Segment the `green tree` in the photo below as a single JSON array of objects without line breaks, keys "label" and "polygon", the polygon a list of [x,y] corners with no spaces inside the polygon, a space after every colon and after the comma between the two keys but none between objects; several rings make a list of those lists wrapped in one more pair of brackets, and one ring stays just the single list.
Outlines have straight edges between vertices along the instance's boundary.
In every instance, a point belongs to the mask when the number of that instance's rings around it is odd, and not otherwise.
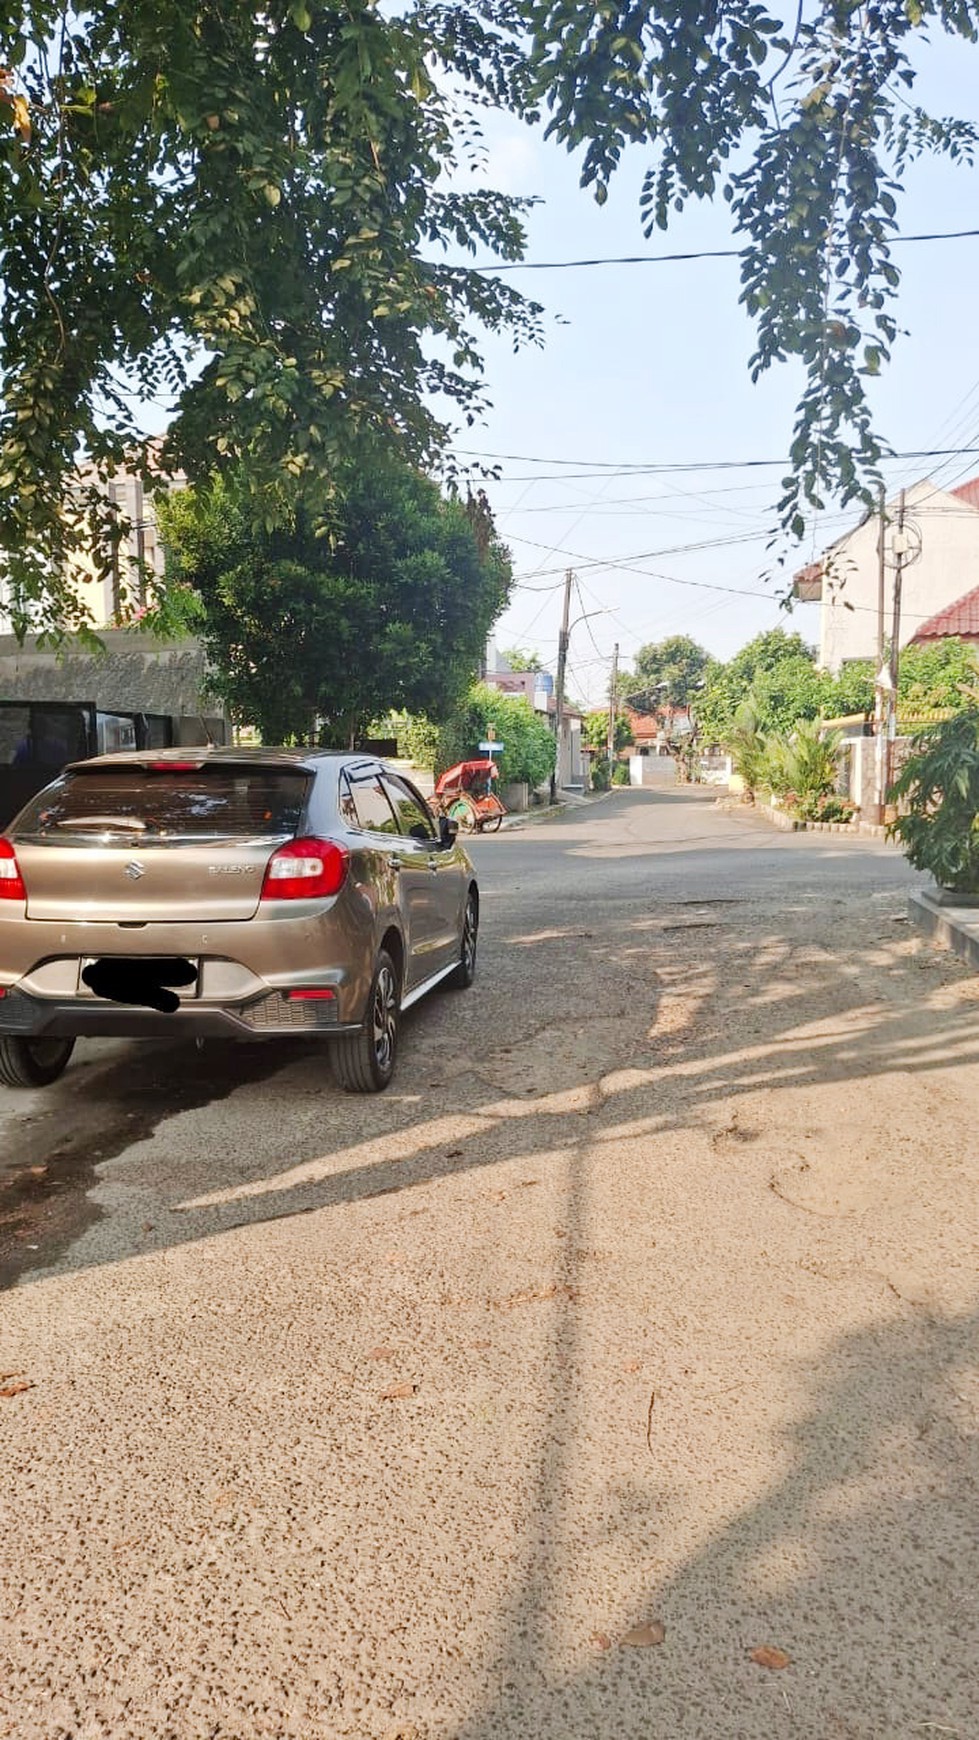
[{"label": "green tree", "polygon": [[[918,645],[908,645],[902,649],[899,664],[898,695],[900,707],[909,709],[920,708],[961,707],[962,690],[974,685],[979,675],[975,649],[957,637]],[[860,712],[871,713],[874,706],[875,665],[872,660],[854,660],[847,663],[829,685],[824,707],[827,716],[842,716]]]},{"label": "green tree", "polygon": [[[259,522],[297,509],[329,525],[337,510],[338,482],[393,442],[422,464],[445,444],[448,414],[472,419],[484,401],[476,334],[508,329],[517,340],[537,334],[535,310],[505,281],[444,257],[476,251],[514,261],[523,250],[522,203],[490,190],[453,191],[452,169],[479,160],[478,105],[467,99],[494,76],[479,47],[489,27],[460,5],[452,16],[416,3],[390,11],[363,0],[152,0],[26,0],[0,8],[0,477],[0,577],[17,625],[71,623],[77,615],[65,577],[81,551],[94,547],[109,570],[112,522],[98,483],[123,461],[157,474],[132,406],[145,394],[174,406],[165,459],[201,482],[217,466],[237,461]],[[81,447],[91,456],[93,470],[67,489]]]},{"label": "green tree", "polygon": [[503,655],[511,671],[516,673],[541,671],[544,667],[538,655],[519,648],[505,649]]},{"label": "green tree", "polygon": [[0,424],[0,574],[18,625],[72,620],[64,569],[93,538],[108,564],[112,529],[95,488],[65,489],[81,446],[104,474],[126,454],[145,455],[131,394],[161,397],[175,406],[169,451],[198,481],[229,456],[244,461],[259,518],[282,495],[316,518],[334,508],[338,466],[395,437],[420,462],[444,446],[447,428],[432,405],[471,419],[481,406],[480,331],[535,335],[535,312],[501,279],[443,257],[480,250],[514,262],[523,250],[520,204],[494,191],[455,192],[452,168],[478,159],[480,107],[502,105],[532,121],[545,113],[549,133],[582,158],[582,180],[600,202],[628,145],[651,153],[640,204],[648,234],[695,198],[726,198],[741,252],[742,301],[758,326],[752,376],[787,358],[806,370],[780,512],[799,534],[806,504],[868,496],[881,453],[865,395],[894,342],[899,271],[891,254],[903,178],[913,156],[933,150],[972,164],[978,132],[969,121],[931,117],[913,99],[917,67],[935,33],[976,40],[979,0],[826,0],[769,11],[762,0],[572,6],[565,0],[411,0],[389,9],[361,0],[153,0],[24,0],[0,12],[0,368],[5,402]]},{"label": "green tree", "polygon": [[979,133],[971,120],[934,118],[913,100],[917,65],[930,38],[941,31],[975,43],[979,13],[975,0],[894,0],[894,4],[860,5],[854,0],[813,0],[812,5],[769,8],[760,0],[719,0],[706,7],[641,0],[636,5],[570,6],[566,0],[543,0],[533,12],[532,91],[550,113],[549,131],[573,151],[583,151],[581,179],[601,201],[627,147],[640,144],[653,155],[640,198],[647,235],[662,229],[692,199],[726,198],[741,245],[741,299],[757,325],[757,345],[750,362],[752,378],[787,358],[800,359],[806,374],[791,445],[791,466],[780,505],[784,523],[801,536],[805,504],[821,505],[829,494],[870,501],[882,451],[867,404],[866,381],[880,372],[897,334],[894,305],[901,277],[891,253],[905,171],[914,155],[935,150],[972,165]]},{"label": "green tree", "polygon": [[510,581],[508,554],[494,539],[481,555],[465,504],[443,498],[434,484],[410,468],[389,466],[366,473],[351,487],[333,540],[319,537],[300,513],[282,527],[256,532],[244,490],[218,477],[205,487],[175,493],[162,507],[161,524],[168,551],[168,572],[174,580],[193,586],[201,600],[203,638],[216,669],[216,683],[237,718],[256,724],[267,742],[316,737],[343,745],[363,732],[370,720],[393,708],[423,713],[436,720],[447,717],[472,678],[489,627],[506,603]]},{"label": "green tree", "polygon": [[962,707],[962,690],[974,687],[979,677],[975,648],[957,638],[910,646],[902,650],[899,663],[898,690],[899,703],[912,707]]},{"label": "green tree", "polygon": [[711,659],[707,651],[689,636],[678,635],[641,647],[635,656],[633,673],[624,673],[620,680],[619,691],[621,698],[639,711],[653,713],[664,703],[676,708],[689,707],[697,698]]},{"label": "green tree", "polygon": [[968,703],[947,720],[919,734],[890,795],[902,808],[892,827],[914,868],[930,872],[941,886],[968,893],[979,892],[979,706],[974,692]]},{"label": "green tree", "polygon": [[[585,714],[582,725],[582,737],[587,747],[604,755],[608,742],[609,711],[605,707]],[[614,717],[613,749],[616,753],[625,748],[632,740],[632,726],[627,714],[617,711]]]},{"label": "green tree", "polygon": [[737,713],[750,695],[761,733],[790,730],[800,719],[812,719],[824,712],[832,690],[832,680],[814,665],[815,651],[797,634],[778,628],[758,635],[727,663],[710,668],[706,686],[696,706],[702,740],[727,742]]}]

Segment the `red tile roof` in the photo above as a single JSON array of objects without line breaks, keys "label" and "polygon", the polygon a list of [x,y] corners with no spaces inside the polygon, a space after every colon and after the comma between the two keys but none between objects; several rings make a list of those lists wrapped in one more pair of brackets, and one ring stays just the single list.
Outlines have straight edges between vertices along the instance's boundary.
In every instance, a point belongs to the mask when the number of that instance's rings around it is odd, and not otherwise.
[{"label": "red tile roof", "polygon": [[925,641],[955,637],[969,639],[979,639],[979,585],[972,590],[927,620],[917,631],[913,637],[913,645]]},{"label": "red tile roof", "polygon": [[974,508],[979,509],[979,476],[957,487],[949,492],[954,496],[961,499]]}]

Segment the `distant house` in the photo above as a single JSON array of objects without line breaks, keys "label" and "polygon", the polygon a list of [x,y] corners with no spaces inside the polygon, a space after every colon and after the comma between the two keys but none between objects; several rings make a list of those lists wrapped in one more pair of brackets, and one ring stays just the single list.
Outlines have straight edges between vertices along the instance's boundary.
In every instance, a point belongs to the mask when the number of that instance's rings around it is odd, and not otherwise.
[{"label": "distant house", "polygon": [[[556,702],[553,676],[545,670],[517,672],[511,670],[503,654],[498,654],[491,639],[487,646],[486,667],[483,674],[483,682],[505,694],[525,697],[536,711],[546,716],[556,735]],[[558,786],[573,788],[583,786],[585,778],[581,731],[584,714],[566,700],[563,709],[562,741],[558,756]]]},{"label": "distant house", "polygon": [[[899,644],[963,632],[961,628],[935,626],[952,620],[948,607],[960,608],[979,590],[979,477],[949,491],[924,478],[905,491],[905,524],[909,547],[903,573]],[[879,577],[879,516],[870,513],[795,576],[793,594],[802,602],[820,602],[819,666],[835,674],[850,660],[875,658],[877,649]],[[896,498],[887,503],[884,638],[890,638],[894,563],[890,556],[900,505]],[[968,610],[954,620],[970,621]]]},{"label": "distant house", "polygon": [[[164,552],[158,536],[154,492],[144,484],[142,477],[122,467],[104,485],[105,500],[117,512],[121,535],[110,574],[101,574],[95,559],[80,555],[71,586],[85,606],[90,625],[99,628],[136,619],[152,594],[154,581],[163,578],[165,563]],[[90,485],[95,475],[93,469],[83,462],[76,475],[80,485]],[[187,480],[181,474],[160,482],[163,489],[182,487]],[[0,633],[9,633],[12,625],[0,602]],[[150,443],[151,465],[159,452],[160,441]]]},{"label": "distant house", "polygon": [[669,755],[671,744],[691,734],[693,727],[693,719],[690,709],[685,707],[675,707],[667,703],[650,713],[638,711],[626,705],[623,710],[629,721],[632,733],[630,752],[634,755]]}]

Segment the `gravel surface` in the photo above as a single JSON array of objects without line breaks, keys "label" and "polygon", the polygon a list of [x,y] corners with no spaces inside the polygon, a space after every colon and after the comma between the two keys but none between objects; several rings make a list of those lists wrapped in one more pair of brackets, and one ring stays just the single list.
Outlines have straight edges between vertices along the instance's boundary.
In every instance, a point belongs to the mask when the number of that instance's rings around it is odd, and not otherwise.
[{"label": "gravel surface", "polygon": [[979,1738],[979,1263],[976,1181],[979,979],[913,936],[903,916],[911,876],[894,850],[878,842],[778,833],[680,791],[617,793],[585,810],[475,844],[485,918],[480,973],[472,992],[431,998],[407,1018],[397,1084],[377,1100],[339,1095],[312,1049],[90,1046],[48,1095],[0,1094],[8,1290],[0,1304],[2,1503],[0,1737],[28,1740],[911,1740]]}]

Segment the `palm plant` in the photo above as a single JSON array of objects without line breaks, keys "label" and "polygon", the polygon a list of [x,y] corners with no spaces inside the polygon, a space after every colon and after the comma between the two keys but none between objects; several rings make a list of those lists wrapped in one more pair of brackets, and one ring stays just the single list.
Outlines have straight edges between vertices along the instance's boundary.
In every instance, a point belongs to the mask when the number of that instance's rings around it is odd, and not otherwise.
[{"label": "palm plant", "polygon": [[772,791],[782,796],[791,796],[794,808],[805,817],[810,811],[814,816],[821,800],[834,791],[837,780],[841,734],[836,731],[826,732],[816,720],[803,720],[798,723],[788,738],[769,738],[766,744],[766,768]]},{"label": "palm plant", "polygon": [[746,798],[753,803],[756,790],[763,782],[766,765],[766,740],[760,728],[760,713],[754,698],[750,693],[734,714],[734,721],[727,738],[727,747],[730,754],[734,771],[743,781]]}]

